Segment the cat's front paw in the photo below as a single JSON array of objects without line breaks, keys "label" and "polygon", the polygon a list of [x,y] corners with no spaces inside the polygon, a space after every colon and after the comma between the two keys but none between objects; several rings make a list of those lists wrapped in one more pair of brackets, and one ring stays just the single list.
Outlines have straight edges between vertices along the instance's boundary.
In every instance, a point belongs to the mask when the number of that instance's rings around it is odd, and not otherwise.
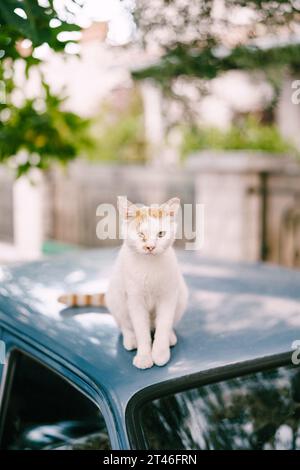
[{"label": "cat's front paw", "polygon": [[156,347],[154,346],[152,350],[152,357],[154,364],[156,364],[158,366],[162,366],[166,364],[170,359],[170,349],[169,347],[159,348],[161,347]]},{"label": "cat's front paw", "polygon": [[126,350],[131,351],[135,349],[137,349],[137,343],[136,338],[134,334],[125,334],[127,335],[123,335],[123,345]]},{"label": "cat's front paw", "polygon": [[138,368],[141,369],[145,369],[150,368],[153,366],[153,362],[151,354],[136,354],[136,355],[133,360],[133,365]]}]

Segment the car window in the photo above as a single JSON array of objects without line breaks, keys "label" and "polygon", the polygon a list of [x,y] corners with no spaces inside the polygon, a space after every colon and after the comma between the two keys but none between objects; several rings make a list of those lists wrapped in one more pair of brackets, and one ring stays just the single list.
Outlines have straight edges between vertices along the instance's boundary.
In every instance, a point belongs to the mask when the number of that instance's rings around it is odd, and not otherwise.
[{"label": "car window", "polygon": [[166,396],[144,405],[141,411],[141,421],[144,436],[149,449],[292,449],[300,449],[300,369],[292,367],[283,367],[194,388],[190,390]]},{"label": "car window", "polygon": [[9,361],[9,366],[1,411],[1,436],[0,445],[1,449],[55,449],[59,448],[78,449],[110,449],[110,444],[105,421],[98,408],[95,404],[59,375],[37,361],[22,353],[13,353]]}]

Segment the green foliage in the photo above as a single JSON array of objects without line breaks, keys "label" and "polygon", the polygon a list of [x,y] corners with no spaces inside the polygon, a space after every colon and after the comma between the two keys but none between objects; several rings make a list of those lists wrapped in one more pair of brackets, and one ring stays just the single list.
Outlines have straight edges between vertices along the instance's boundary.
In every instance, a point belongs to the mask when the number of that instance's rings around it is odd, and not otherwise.
[{"label": "green foliage", "polygon": [[164,56],[159,63],[140,70],[136,70],[132,72],[133,78],[139,80],[147,78],[151,78],[164,85],[171,81],[174,78],[181,76],[189,76],[198,77],[204,79],[213,79],[219,74],[226,71],[235,69],[244,70],[264,70],[281,67],[289,66],[294,73],[300,71],[300,44],[287,45],[289,46],[276,47],[262,50],[257,47],[239,46],[230,51],[225,51],[224,56],[219,55],[222,53],[216,48],[208,48],[198,52],[193,48],[190,49],[183,45],[178,45]]},{"label": "green foliage", "polygon": [[[214,2],[210,0],[203,2],[199,2],[187,0],[157,0],[161,8],[152,8],[148,0],[140,0],[137,16],[137,21],[142,32],[145,44],[150,44],[159,37],[162,30],[166,32],[160,42],[163,53],[161,60],[156,64],[133,71],[133,78],[138,79],[152,78],[167,89],[171,85],[172,79],[180,76],[195,77],[208,80],[227,70],[236,69],[248,70],[290,67],[294,71],[300,71],[300,44],[292,41],[298,33],[295,26],[299,21],[300,9],[299,4],[293,0],[275,0],[271,2],[263,0],[227,0],[223,17],[217,20],[214,15]],[[246,7],[247,26],[244,26],[241,35],[241,25],[230,21],[230,17],[236,16],[236,8],[242,9]],[[281,36],[289,30],[293,39],[289,45],[276,44],[276,38]],[[262,43],[262,38],[269,35],[274,39],[268,48]],[[252,17],[248,14],[250,8],[253,13]],[[170,14],[175,11],[178,15]]]},{"label": "green foliage", "polygon": [[243,125],[238,125],[232,126],[228,131],[223,131],[217,128],[205,128],[189,127],[184,130],[183,134],[182,155],[187,156],[194,152],[205,149],[228,150],[246,150],[261,151],[273,153],[296,153],[294,147],[284,140],[275,126],[262,124],[252,118],[248,118]]},{"label": "green foliage", "polygon": [[62,99],[52,95],[48,87],[44,84],[45,94],[42,109],[39,110],[39,100],[29,99],[19,108],[8,104],[5,109],[8,114],[8,119],[4,121],[0,121],[0,162],[4,162],[23,151],[27,158],[23,161],[16,160],[18,176],[26,172],[32,167],[37,167],[41,169],[46,169],[54,159],[58,161],[65,162],[75,157],[81,148],[92,146],[92,142],[87,136],[89,122],[82,119],[73,113],[60,110]]},{"label": "green foliage", "polygon": [[[41,6],[37,0],[5,0],[0,2],[0,47],[2,60],[8,58],[15,60],[21,57],[20,53],[16,46],[19,40],[26,38],[32,42],[33,49],[45,43],[49,45],[52,50],[59,51],[63,51],[67,42],[59,41],[57,37],[59,33],[66,31],[78,31],[80,28],[76,24],[63,21],[59,19],[53,5],[53,0],[48,0],[45,6]],[[39,62],[31,56],[30,55],[26,60],[30,65]],[[56,19],[56,28],[50,27],[50,22]],[[19,10],[22,16],[15,12]]]},{"label": "green foliage", "polygon": [[143,112],[141,100],[138,96],[134,96],[128,106],[122,110],[113,108],[112,105],[105,104],[98,118],[95,118],[91,133],[94,141],[94,146],[87,154],[88,158],[94,161],[102,161],[120,163],[140,163],[145,161],[147,152],[146,141],[144,133]]},{"label": "green foliage", "polygon": [[[35,99],[28,99],[24,93],[22,101],[18,106],[14,104],[13,95],[15,91],[22,92],[16,85],[14,79],[14,66],[17,61],[24,61],[27,78],[31,67],[38,67],[40,62],[34,55],[35,49],[45,43],[55,52],[63,52],[67,43],[72,41],[60,41],[58,37],[59,33],[67,31],[78,31],[79,27],[72,23],[72,13],[67,13],[68,22],[59,19],[53,5],[53,0],[41,3],[36,0],[6,0],[0,3],[0,87],[5,90],[5,99],[0,105],[0,163],[12,160],[17,169],[18,176],[26,172],[32,167],[47,168],[53,160],[65,162],[75,157],[83,147],[91,146],[91,141],[88,137],[88,121],[81,118],[73,113],[62,110],[63,98],[52,94],[41,73],[40,75],[43,93]],[[20,45],[24,39],[29,40],[29,48],[24,51]],[[22,159],[17,157],[22,151]],[[73,0],[74,4],[80,3]]]}]

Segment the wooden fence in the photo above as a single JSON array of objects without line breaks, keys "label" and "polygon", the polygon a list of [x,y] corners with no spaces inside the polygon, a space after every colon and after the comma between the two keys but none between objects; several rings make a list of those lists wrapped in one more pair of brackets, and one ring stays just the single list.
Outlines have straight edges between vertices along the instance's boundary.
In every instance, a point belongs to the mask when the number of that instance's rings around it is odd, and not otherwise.
[{"label": "wooden fence", "polygon": [[194,185],[192,176],[184,171],[176,170],[164,171],[160,169],[132,166],[128,167],[96,165],[91,165],[81,162],[77,162],[70,166],[67,172],[59,171],[52,175],[49,184],[51,188],[53,204],[52,215],[52,232],[47,234],[52,238],[65,242],[88,246],[114,245],[119,242],[112,240],[99,240],[96,235],[96,226],[99,219],[96,214],[97,208],[101,203],[106,203],[116,205],[118,195],[126,195],[131,201],[147,204],[164,202],[175,195],[181,198],[182,203],[194,203]]}]

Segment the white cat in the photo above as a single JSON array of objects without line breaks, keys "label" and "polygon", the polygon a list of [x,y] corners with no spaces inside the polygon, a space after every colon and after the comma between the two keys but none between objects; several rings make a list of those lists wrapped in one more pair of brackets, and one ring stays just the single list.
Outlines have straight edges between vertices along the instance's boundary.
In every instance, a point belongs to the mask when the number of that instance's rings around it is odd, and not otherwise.
[{"label": "white cat", "polygon": [[[174,346],[177,341],[174,326],[182,316],[187,305],[188,291],[184,280],[179,268],[175,253],[172,246],[175,239],[177,226],[176,218],[180,205],[179,198],[173,198],[159,207],[138,207],[125,199],[119,197],[118,206],[122,222],[122,230],[124,241],[118,255],[108,289],[105,295],[105,303],[111,313],[114,317],[123,335],[123,345],[128,350],[138,349],[132,363],[138,368],[143,369],[150,368],[154,364],[161,366],[165,365],[170,359],[170,346]],[[75,294],[59,297],[59,301],[72,305],[93,304],[103,304],[103,295],[86,296],[87,301],[79,302]],[[155,332],[153,342],[151,332]]]}]

